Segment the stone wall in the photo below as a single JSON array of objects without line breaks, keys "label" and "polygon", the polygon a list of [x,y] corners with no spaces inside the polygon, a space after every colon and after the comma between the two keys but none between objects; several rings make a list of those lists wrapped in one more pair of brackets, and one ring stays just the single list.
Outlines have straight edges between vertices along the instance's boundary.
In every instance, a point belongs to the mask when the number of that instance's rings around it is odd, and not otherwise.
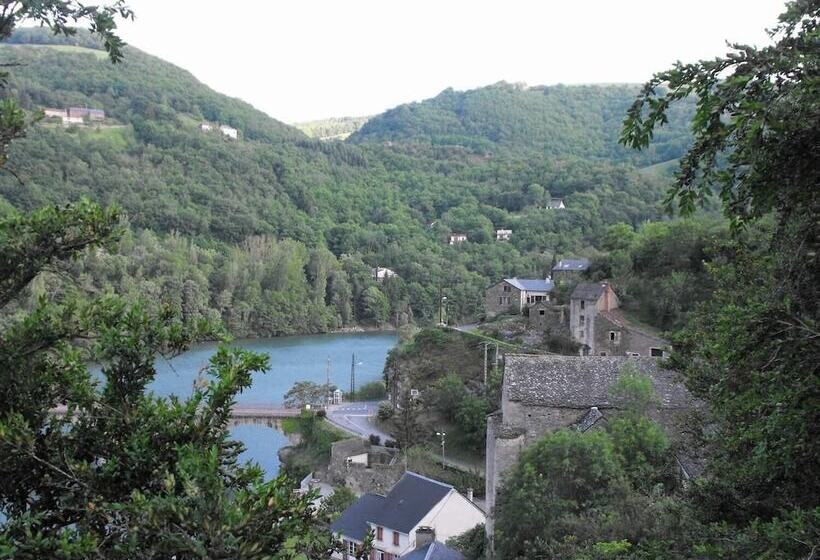
[{"label": "stone wall", "polygon": [[[506,282],[502,281],[491,287],[485,291],[485,312],[488,317],[493,317],[499,314],[514,313],[519,313],[523,306],[523,292]],[[500,303],[500,298],[509,298],[509,303]],[[505,288],[509,290],[505,292]]]},{"label": "stone wall", "polygon": [[[395,485],[404,473],[404,464],[397,459],[396,452],[383,447],[370,445],[367,441],[355,438],[332,443],[331,450],[331,458],[328,468],[328,482],[335,485],[344,485],[351,489],[355,494],[359,495],[369,492],[385,494]],[[351,462],[346,461],[348,457],[357,456],[363,453],[368,454],[368,460],[366,464]]]},{"label": "stone wall", "polygon": [[652,348],[664,350],[668,353],[670,346],[668,342],[658,337],[626,325],[620,325],[610,320],[604,315],[599,315],[595,318],[594,327],[594,343],[595,355],[600,355],[605,351],[606,355],[617,356],[629,355],[627,353],[637,353],[641,356],[652,356]]}]

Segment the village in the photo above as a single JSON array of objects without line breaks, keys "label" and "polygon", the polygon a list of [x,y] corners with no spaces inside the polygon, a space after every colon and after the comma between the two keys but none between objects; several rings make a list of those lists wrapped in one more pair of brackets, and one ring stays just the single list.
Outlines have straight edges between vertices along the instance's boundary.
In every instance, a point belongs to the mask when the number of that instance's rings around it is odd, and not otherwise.
[{"label": "village", "polygon": [[[702,454],[686,429],[686,418],[699,406],[673,372],[664,368],[662,359],[670,355],[672,345],[652,329],[632,322],[621,308],[620,299],[609,281],[589,282],[590,260],[585,258],[560,259],[545,278],[503,278],[485,290],[484,321],[464,329],[464,334],[498,331],[498,323],[528,333],[534,345],[515,348],[496,345],[493,359],[503,373],[500,405],[487,419],[481,499],[473,487],[460,487],[412,471],[402,450],[383,432],[384,424],[360,424],[358,436],[333,443],[329,467],[318,478],[312,473],[302,482],[302,491],[318,489],[327,498],[335,487],[343,486],[359,496],[330,527],[344,546],[337,558],[354,559],[365,546],[372,546],[371,559],[459,560],[465,557],[446,543],[451,539],[483,538],[492,551],[494,536],[494,507],[505,474],[528,446],[550,432],[567,428],[584,433],[601,429],[622,411],[609,392],[623,372],[630,371],[650,378],[658,399],[651,415],[676,443],[677,476],[683,485],[702,471]],[[389,406],[396,412],[409,402],[435,398],[432,387],[414,386],[412,381],[395,373],[388,375]],[[571,341],[572,355],[550,353],[537,346],[543,336],[559,336]],[[340,426],[342,411],[356,410],[341,401],[343,393],[338,389],[329,396],[328,419]],[[372,278],[388,282],[397,272],[385,267],[372,268]],[[441,441],[442,466],[470,469],[444,457],[446,432],[436,432]],[[498,230],[498,241],[506,240],[512,231]],[[487,342],[485,346],[484,384],[487,384]],[[449,236],[448,243],[458,244],[460,235]],[[439,328],[463,329],[440,324]]]}]

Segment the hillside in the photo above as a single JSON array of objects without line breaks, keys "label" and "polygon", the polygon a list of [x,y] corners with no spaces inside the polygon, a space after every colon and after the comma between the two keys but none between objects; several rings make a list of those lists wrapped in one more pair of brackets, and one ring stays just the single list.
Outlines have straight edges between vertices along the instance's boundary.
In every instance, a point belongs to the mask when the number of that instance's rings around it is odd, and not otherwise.
[{"label": "hillside", "polygon": [[363,126],[371,117],[367,116],[363,117],[347,117],[323,119],[299,123],[294,123],[293,126],[301,131],[311,138],[322,140],[344,140]]},{"label": "hillside", "polygon": [[667,126],[658,132],[652,147],[642,154],[617,145],[624,114],[638,93],[637,85],[541,86],[501,83],[468,91],[445,90],[433,99],[399,106],[369,120],[349,141],[357,143],[394,142],[429,143],[435,145],[460,145],[479,152],[499,152],[528,150],[552,157],[569,156],[631,162],[639,166],[654,164],[680,157],[691,139],[688,126],[692,105],[676,108]]},{"label": "hillside", "polygon": [[[439,287],[448,294],[448,315],[457,321],[480,315],[484,288],[500,276],[546,275],[554,257],[598,254],[610,224],[624,222],[632,227],[661,218],[666,177],[642,173],[627,162],[585,159],[583,146],[567,146],[567,155],[555,159],[524,150],[485,157],[461,146],[316,141],[240,101],[216,93],[183,70],[130,47],[125,64],[114,66],[99,57],[88,37],[59,38],[56,49],[47,35],[27,30],[0,50],[5,59],[25,64],[14,69],[8,88],[32,112],[51,107],[84,106],[106,110],[106,121],[65,128],[57,122],[43,121],[12,147],[10,166],[25,185],[9,174],[0,175],[0,208],[30,209],[87,197],[105,204],[116,203],[128,214],[128,229],[116,253],[89,256],[72,271],[84,288],[148,296],[186,311],[188,316],[221,318],[233,334],[245,336],[321,332],[343,326],[436,320]],[[237,141],[199,127],[203,121],[226,124],[239,129]],[[372,266],[390,266],[400,277],[382,284],[370,277]],[[564,197],[569,209],[557,213],[543,209],[548,197]],[[467,233],[470,242],[454,248],[446,244],[447,235],[452,231]],[[493,229],[507,226],[515,231],[510,243],[496,243]],[[43,293],[55,293],[53,287],[42,285]]]}]

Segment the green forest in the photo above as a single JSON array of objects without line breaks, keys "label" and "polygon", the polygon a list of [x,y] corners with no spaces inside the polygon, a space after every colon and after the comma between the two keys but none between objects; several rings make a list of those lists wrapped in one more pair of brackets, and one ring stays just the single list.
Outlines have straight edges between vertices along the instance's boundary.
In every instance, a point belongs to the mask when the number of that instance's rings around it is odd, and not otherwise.
[{"label": "green forest", "polygon": [[[684,107],[659,136],[658,152],[631,152],[616,144],[622,116],[637,88],[616,86],[521,89],[502,84],[464,93],[446,92],[437,98],[377,116],[346,142],[314,140],[241,102],[214,92],[177,67],[127,46],[122,64],[110,65],[88,33],[54,39],[43,30],[21,29],[1,47],[4,58],[22,64],[11,76],[5,94],[16,97],[31,115],[44,108],[89,107],[106,110],[105,122],[64,128],[56,119],[43,119],[12,147],[10,171],[0,175],[0,200],[7,209],[30,210],[48,204],[63,204],[82,197],[123,208],[126,233],[113,251],[96,252],[71,265],[73,277],[83,289],[151,295],[193,317],[221,318],[232,335],[257,336],[319,332],[358,325],[423,324],[437,319],[439,290],[447,294],[449,321],[472,320],[481,314],[484,288],[504,276],[546,276],[558,257],[605,255],[610,225],[625,224],[634,231],[665,216],[661,203],[671,178],[651,166],[681,156],[689,141]],[[462,116],[459,132],[442,137],[434,126],[447,110]],[[239,141],[199,129],[202,122],[227,124],[240,130]],[[371,266],[390,266],[399,276],[381,284],[369,276]],[[470,242],[451,248],[446,241],[449,232],[467,233]],[[56,276],[40,294],[68,289],[62,276]],[[495,242],[494,227],[514,230],[510,243]],[[568,209],[558,212],[543,208],[552,197],[564,199]],[[516,124],[523,119],[533,123],[524,135]],[[497,123],[501,132],[489,132],[490,123]]]}]

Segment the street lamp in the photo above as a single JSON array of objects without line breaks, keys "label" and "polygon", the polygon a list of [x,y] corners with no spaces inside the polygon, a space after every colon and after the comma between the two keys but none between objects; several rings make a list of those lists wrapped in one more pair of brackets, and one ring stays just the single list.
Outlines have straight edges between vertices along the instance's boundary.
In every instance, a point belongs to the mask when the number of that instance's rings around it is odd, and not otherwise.
[{"label": "street lamp", "polygon": [[443,468],[445,465],[445,440],[446,432],[436,432],[436,435],[440,437],[441,439],[442,464]]}]

